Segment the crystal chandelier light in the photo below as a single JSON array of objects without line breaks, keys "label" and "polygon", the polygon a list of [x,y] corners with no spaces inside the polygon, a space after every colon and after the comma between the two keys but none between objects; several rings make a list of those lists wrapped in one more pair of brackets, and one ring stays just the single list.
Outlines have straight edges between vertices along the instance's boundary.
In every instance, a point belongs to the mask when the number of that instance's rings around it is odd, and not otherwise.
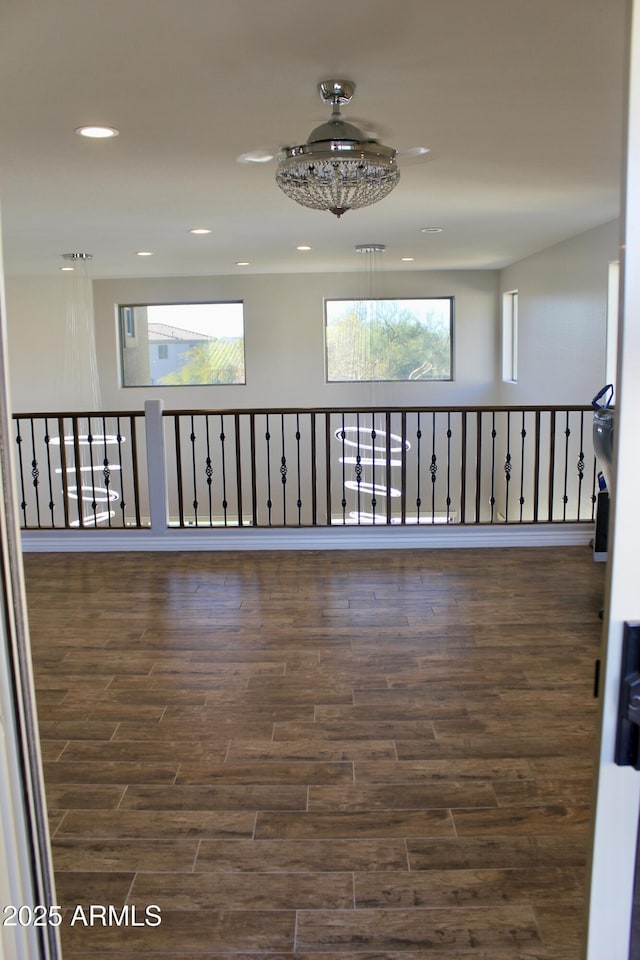
[{"label": "crystal chandelier light", "polygon": [[346,80],[330,80],[319,83],[318,88],[322,101],[333,106],[330,120],[311,131],[306,144],[281,149],[275,181],[286,195],[301,205],[315,209],[327,210],[340,218],[348,209],[355,209],[379,202],[393,190],[400,178],[396,150],[368,137],[356,125],[343,121],[339,107],[351,101],[356,85]]}]

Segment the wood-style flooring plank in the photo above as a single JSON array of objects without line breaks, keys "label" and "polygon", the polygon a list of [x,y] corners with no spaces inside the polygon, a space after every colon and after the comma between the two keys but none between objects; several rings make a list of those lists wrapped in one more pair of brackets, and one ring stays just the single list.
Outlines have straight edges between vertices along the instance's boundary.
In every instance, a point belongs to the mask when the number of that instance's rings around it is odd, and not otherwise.
[{"label": "wood-style flooring plank", "polygon": [[[90,554],[24,556],[36,688],[58,900],[66,911],[61,931],[65,960],[422,960],[580,960],[597,706],[592,697],[594,659],[598,656],[604,571],[585,547],[482,550],[162,553]],[[75,907],[93,904],[136,912],[153,902],[162,911],[160,926],[70,923]]]}]

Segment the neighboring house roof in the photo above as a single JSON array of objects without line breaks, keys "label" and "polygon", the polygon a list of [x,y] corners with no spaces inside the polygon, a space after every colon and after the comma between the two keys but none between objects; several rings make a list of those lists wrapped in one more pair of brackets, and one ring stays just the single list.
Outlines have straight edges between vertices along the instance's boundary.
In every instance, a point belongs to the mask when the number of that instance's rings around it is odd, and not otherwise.
[{"label": "neighboring house roof", "polygon": [[162,323],[154,323],[150,322],[148,325],[148,338],[149,342],[167,341],[186,341],[190,342],[199,341],[207,341],[210,339],[207,335]]}]

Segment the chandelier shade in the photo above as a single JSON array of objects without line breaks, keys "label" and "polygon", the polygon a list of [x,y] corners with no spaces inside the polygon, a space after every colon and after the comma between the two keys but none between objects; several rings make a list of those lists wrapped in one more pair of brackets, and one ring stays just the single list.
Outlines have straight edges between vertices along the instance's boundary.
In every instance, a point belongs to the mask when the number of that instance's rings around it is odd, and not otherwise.
[{"label": "chandelier shade", "polygon": [[291,147],[284,147],[279,154],[276,182],[286,195],[299,204],[309,208],[329,211],[339,218],[348,210],[369,206],[382,200],[394,189],[400,178],[396,150],[367,137],[358,127],[343,120],[340,114],[340,105],[350,101],[355,85],[346,81],[326,81],[318,86],[323,101],[333,104],[331,119],[313,130],[305,144]]}]

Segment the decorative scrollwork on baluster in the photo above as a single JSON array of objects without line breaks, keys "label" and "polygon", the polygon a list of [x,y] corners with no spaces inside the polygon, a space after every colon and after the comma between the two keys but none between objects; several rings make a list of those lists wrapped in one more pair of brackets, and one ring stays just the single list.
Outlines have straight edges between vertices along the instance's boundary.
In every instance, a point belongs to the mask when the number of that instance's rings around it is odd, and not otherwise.
[{"label": "decorative scrollwork on baluster", "polygon": [[105,488],[108,496],[111,479],[111,469],[109,460],[105,457],[103,460],[103,469],[102,473],[103,475]]}]

